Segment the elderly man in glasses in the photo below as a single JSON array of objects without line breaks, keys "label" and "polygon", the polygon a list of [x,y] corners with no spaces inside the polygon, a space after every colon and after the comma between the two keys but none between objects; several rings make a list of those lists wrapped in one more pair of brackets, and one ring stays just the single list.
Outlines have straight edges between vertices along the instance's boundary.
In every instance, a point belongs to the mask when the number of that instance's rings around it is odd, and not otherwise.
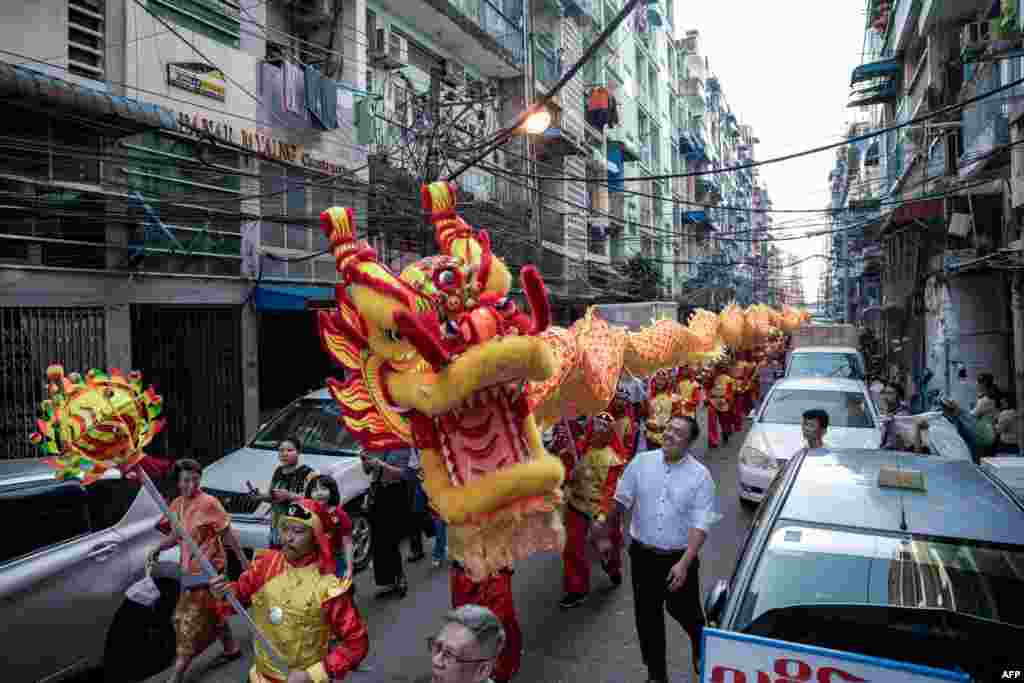
[{"label": "elderly man in glasses", "polygon": [[490,683],[495,660],[505,645],[505,632],[498,618],[487,608],[476,605],[464,605],[447,613],[437,635],[426,640],[432,660],[432,674],[431,683]]}]

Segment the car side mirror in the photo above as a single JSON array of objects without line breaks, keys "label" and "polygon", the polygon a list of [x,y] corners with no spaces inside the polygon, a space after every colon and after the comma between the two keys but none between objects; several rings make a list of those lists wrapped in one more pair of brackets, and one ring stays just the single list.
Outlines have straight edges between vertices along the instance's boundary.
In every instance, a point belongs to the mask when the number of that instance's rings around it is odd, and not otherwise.
[{"label": "car side mirror", "polygon": [[705,614],[710,626],[714,627],[718,625],[728,597],[728,582],[725,580],[718,580],[709,592],[705,601]]}]

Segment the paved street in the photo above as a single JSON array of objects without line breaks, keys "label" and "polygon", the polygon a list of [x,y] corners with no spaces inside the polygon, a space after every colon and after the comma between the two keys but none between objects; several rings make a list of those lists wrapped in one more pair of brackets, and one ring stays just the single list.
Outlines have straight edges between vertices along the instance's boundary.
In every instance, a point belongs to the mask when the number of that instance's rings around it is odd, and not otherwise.
[{"label": "paved street", "polygon": [[[636,638],[628,576],[619,590],[613,590],[595,562],[595,590],[585,605],[565,612],[556,606],[561,594],[561,564],[559,556],[545,555],[532,558],[518,566],[515,577],[516,599],[524,637],[525,655],[518,681],[533,683],[629,683],[646,679]],[[358,602],[371,631],[371,651],[363,667],[372,670],[351,675],[349,681],[418,683],[429,680],[429,661],[424,640],[434,631],[438,618],[448,606],[447,570],[433,570],[427,561],[408,566],[410,589],[405,600],[373,599],[372,569],[357,576]],[[729,578],[752,514],[739,504],[736,492],[736,452],[742,440],[738,434],[724,449],[714,450],[706,460],[717,483],[724,517],[713,530],[702,554],[702,582],[705,593],[717,578]],[[213,670],[204,670],[204,666],[221,651],[218,643],[198,663],[188,683],[238,683],[247,680],[248,658]],[[669,667],[673,683],[688,681],[690,652],[684,632],[669,618]],[[236,633],[245,634],[245,649],[250,649],[247,631],[236,616]],[[165,676],[151,678],[147,683],[163,683]]]}]

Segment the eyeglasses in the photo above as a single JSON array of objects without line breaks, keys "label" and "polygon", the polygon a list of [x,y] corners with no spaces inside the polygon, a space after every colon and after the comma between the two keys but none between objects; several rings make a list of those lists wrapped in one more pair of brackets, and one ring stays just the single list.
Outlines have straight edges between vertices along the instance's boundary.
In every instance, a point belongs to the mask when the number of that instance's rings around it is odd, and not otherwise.
[{"label": "eyeglasses", "polygon": [[454,661],[458,663],[467,664],[485,663],[490,661],[494,658],[476,659],[467,659],[458,657],[456,654],[446,647],[433,636],[427,639],[428,650],[432,657],[441,655],[444,662]]}]

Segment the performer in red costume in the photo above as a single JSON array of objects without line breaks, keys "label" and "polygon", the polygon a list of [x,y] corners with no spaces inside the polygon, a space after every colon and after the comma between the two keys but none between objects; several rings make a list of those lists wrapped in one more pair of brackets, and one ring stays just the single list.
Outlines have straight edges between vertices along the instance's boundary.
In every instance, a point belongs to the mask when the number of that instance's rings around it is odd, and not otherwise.
[{"label": "performer in red costume", "polygon": [[703,398],[703,392],[701,384],[695,379],[696,373],[692,367],[684,366],[679,369],[676,391],[679,397],[680,407],[673,413],[696,418],[697,411]]},{"label": "performer in red costume", "polygon": [[[635,409],[630,400],[628,389],[620,384],[609,408],[610,413],[614,421],[614,429],[623,448],[627,462],[631,460],[636,454],[638,439],[638,430],[639,424]],[[567,467],[566,471],[570,472],[572,468]]]},{"label": "performer in red costume", "polygon": [[[626,456],[613,425],[613,416],[608,413],[601,413],[589,421],[587,434],[578,448],[579,458],[567,481],[565,518],[566,542],[563,552],[564,582],[565,595],[559,605],[564,608],[575,607],[583,602],[590,589],[590,567],[587,555],[587,541],[592,521],[604,522],[609,512],[616,486],[625,466]],[[610,528],[606,538],[597,539],[602,551],[602,566],[616,587],[622,582],[621,554],[622,542],[621,529]]]},{"label": "performer in red costume", "polygon": [[709,448],[717,448],[720,443],[726,443],[733,430],[733,413],[735,381],[729,374],[727,370],[728,366],[719,365],[711,368],[705,376],[704,386],[708,401],[708,428]]},{"label": "performer in red costume", "polygon": [[337,578],[331,538],[331,518],[328,510],[317,501],[301,499],[288,505],[279,523],[282,548],[262,553],[235,583],[228,584],[222,576],[211,583],[211,591],[220,598],[231,590],[243,605],[251,605],[250,615],[292,671],[287,676],[279,670],[261,644],[256,640],[254,661],[249,678],[249,683],[326,683],[343,678],[365,658],[368,650],[368,633],[351,598],[351,581]]},{"label": "performer in red costume", "polygon": [[498,656],[491,677],[491,683],[508,683],[519,670],[521,661],[522,647],[522,636],[514,604],[511,586],[513,570],[505,569],[480,582],[472,581],[458,562],[453,561],[450,572],[450,588],[453,609],[472,604],[485,607],[495,614],[505,630],[506,639],[504,647]]}]

